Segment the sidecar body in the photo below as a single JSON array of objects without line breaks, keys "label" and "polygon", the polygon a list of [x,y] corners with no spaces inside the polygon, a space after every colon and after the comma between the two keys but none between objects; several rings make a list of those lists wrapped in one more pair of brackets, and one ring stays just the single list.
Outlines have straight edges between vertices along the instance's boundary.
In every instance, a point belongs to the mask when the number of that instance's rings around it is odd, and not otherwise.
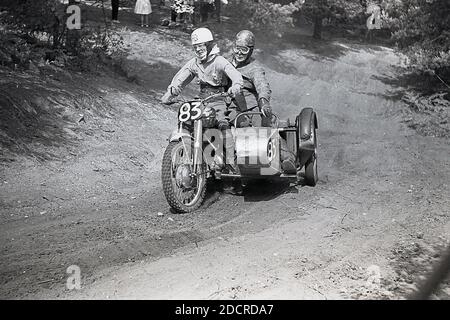
[{"label": "sidecar body", "polygon": [[[251,125],[244,127],[237,126],[238,121],[238,117],[248,117],[249,119],[261,114],[258,112],[246,112],[239,114],[235,121],[234,131],[236,160],[239,167],[240,174],[222,174],[223,177],[237,177],[245,179],[254,179],[258,178],[273,179],[299,179],[301,175],[301,170],[305,168],[304,180],[306,184],[314,186],[318,182],[317,165],[317,133],[318,125],[317,116],[312,108],[304,108],[296,118],[295,121],[276,119],[274,127],[264,127]],[[288,152],[295,157],[295,169],[291,168],[288,170],[284,169],[283,162]]]}]

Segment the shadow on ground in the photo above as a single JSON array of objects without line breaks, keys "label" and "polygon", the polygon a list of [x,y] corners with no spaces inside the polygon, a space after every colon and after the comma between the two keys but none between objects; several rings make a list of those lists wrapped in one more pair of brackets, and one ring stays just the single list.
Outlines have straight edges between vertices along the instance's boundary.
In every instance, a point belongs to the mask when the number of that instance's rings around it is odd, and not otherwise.
[{"label": "shadow on ground", "polygon": [[299,193],[296,185],[292,184],[288,181],[281,181],[259,180],[253,180],[248,183],[244,189],[243,193],[244,201],[247,202],[255,202],[270,201],[277,198],[282,195],[288,193]]},{"label": "shadow on ground", "polygon": [[430,94],[434,93],[440,89],[445,90],[447,89],[442,82],[438,79],[436,75],[432,74],[424,74],[420,75],[410,72],[404,68],[396,67],[395,72],[396,76],[394,77],[388,75],[378,76],[374,75],[372,78],[380,81],[386,84],[395,88],[395,91],[413,91],[417,93],[424,94]]},{"label": "shadow on ground", "polygon": [[448,120],[450,116],[450,93],[443,83],[434,74],[422,75],[413,74],[404,69],[397,68],[397,76],[393,77],[388,75],[376,76],[372,76],[372,78],[390,86],[392,90],[387,90],[383,97],[388,100],[405,104],[405,108],[401,108],[391,111],[394,113],[401,113],[403,116],[403,122],[410,128],[424,136],[441,137],[450,137],[450,124]]}]

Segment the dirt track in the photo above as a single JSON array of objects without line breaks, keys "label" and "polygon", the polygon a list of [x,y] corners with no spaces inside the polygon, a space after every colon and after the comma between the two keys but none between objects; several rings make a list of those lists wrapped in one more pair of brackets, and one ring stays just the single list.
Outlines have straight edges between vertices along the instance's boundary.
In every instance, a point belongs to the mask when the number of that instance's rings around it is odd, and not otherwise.
[{"label": "dirt track", "polygon": [[[156,92],[146,94],[107,80],[99,86],[109,93],[104,98],[115,107],[116,116],[109,124],[112,132],[87,137],[84,145],[85,151],[67,162],[55,162],[39,165],[33,162],[4,165],[1,176],[1,249],[0,298],[187,298],[267,298],[288,299],[401,297],[414,286],[398,267],[412,259],[408,254],[414,246],[415,258],[427,260],[426,254],[435,252],[430,246],[444,242],[450,233],[450,149],[448,140],[421,136],[401,125],[401,104],[395,98],[401,88],[395,87],[384,80],[396,77],[395,69],[402,59],[390,49],[334,42],[309,50],[301,43],[291,42],[275,54],[268,46],[258,54],[264,64],[274,92],[273,107],[281,116],[293,119],[302,107],[314,106],[319,116],[319,183],[315,188],[282,184],[251,185],[245,196],[227,195],[212,191],[203,209],[191,215],[176,215],[171,213],[162,193],[159,178],[159,166],[166,137],[175,122],[175,116],[148,98],[159,92],[165,79],[157,79]],[[155,61],[152,52],[135,56],[146,72],[172,72],[184,57],[171,56]],[[65,288],[66,268],[71,265],[80,265],[83,277],[83,290],[69,293]],[[144,86],[153,82],[143,74],[139,80]],[[174,42],[172,51],[177,52],[184,42]],[[424,273],[411,261],[412,272]],[[448,287],[441,292],[443,298],[450,296]],[[381,282],[371,281],[374,270]],[[147,40],[156,41],[153,34]]]}]

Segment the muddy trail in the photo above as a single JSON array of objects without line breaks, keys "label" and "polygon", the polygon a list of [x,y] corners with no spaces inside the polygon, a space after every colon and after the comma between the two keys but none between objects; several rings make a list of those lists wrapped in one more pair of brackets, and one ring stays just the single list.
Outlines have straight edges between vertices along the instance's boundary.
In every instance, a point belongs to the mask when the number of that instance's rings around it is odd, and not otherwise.
[{"label": "muddy trail", "polygon": [[[107,109],[103,112],[80,112],[67,101],[65,110],[73,129],[54,133],[62,138],[57,146],[36,145],[35,151],[52,150],[52,156],[39,158],[4,156],[0,172],[1,216],[0,298],[139,298],[160,299],[275,298],[279,299],[402,298],[413,289],[447,242],[450,231],[449,207],[450,149],[447,138],[422,137],[401,123],[403,103],[398,98],[405,88],[394,85],[402,57],[389,48],[354,44],[338,41],[311,46],[297,38],[280,47],[262,45],[256,56],[264,65],[273,90],[273,108],[281,117],[294,119],[303,107],[314,106],[319,118],[319,183],[315,188],[283,183],[251,184],[243,196],[225,194],[212,184],[205,205],[195,213],[182,215],[172,213],[163,195],[160,180],[160,164],[167,137],[176,121],[175,109],[161,106],[157,100],[179,66],[190,57],[187,34],[160,29],[143,31],[126,29],[121,31],[128,46],[128,57],[120,63],[126,77],[84,79],[85,84]],[[66,290],[66,268],[72,265],[80,266],[83,281],[81,291]],[[440,298],[450,298],[448,282],[439,292]],[[57,83],[48,82],[47,88],[58,87]],[[14,80],[2,81],[2,88]]]}]

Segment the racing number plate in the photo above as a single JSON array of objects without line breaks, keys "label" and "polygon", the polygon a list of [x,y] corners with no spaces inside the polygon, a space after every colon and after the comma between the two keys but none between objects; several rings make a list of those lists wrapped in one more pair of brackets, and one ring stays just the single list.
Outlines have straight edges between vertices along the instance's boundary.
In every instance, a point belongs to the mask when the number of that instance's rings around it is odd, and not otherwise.
[{"label": "racing number plate", "polygon": [[182,105],[179,109],[178,116],[178,120],[181,122],[185,122],[190,120],[194,121],[200,118],[202,114],[201,106],[201,102],[197,101],[192,101],[194,102],[187,102]]}]

